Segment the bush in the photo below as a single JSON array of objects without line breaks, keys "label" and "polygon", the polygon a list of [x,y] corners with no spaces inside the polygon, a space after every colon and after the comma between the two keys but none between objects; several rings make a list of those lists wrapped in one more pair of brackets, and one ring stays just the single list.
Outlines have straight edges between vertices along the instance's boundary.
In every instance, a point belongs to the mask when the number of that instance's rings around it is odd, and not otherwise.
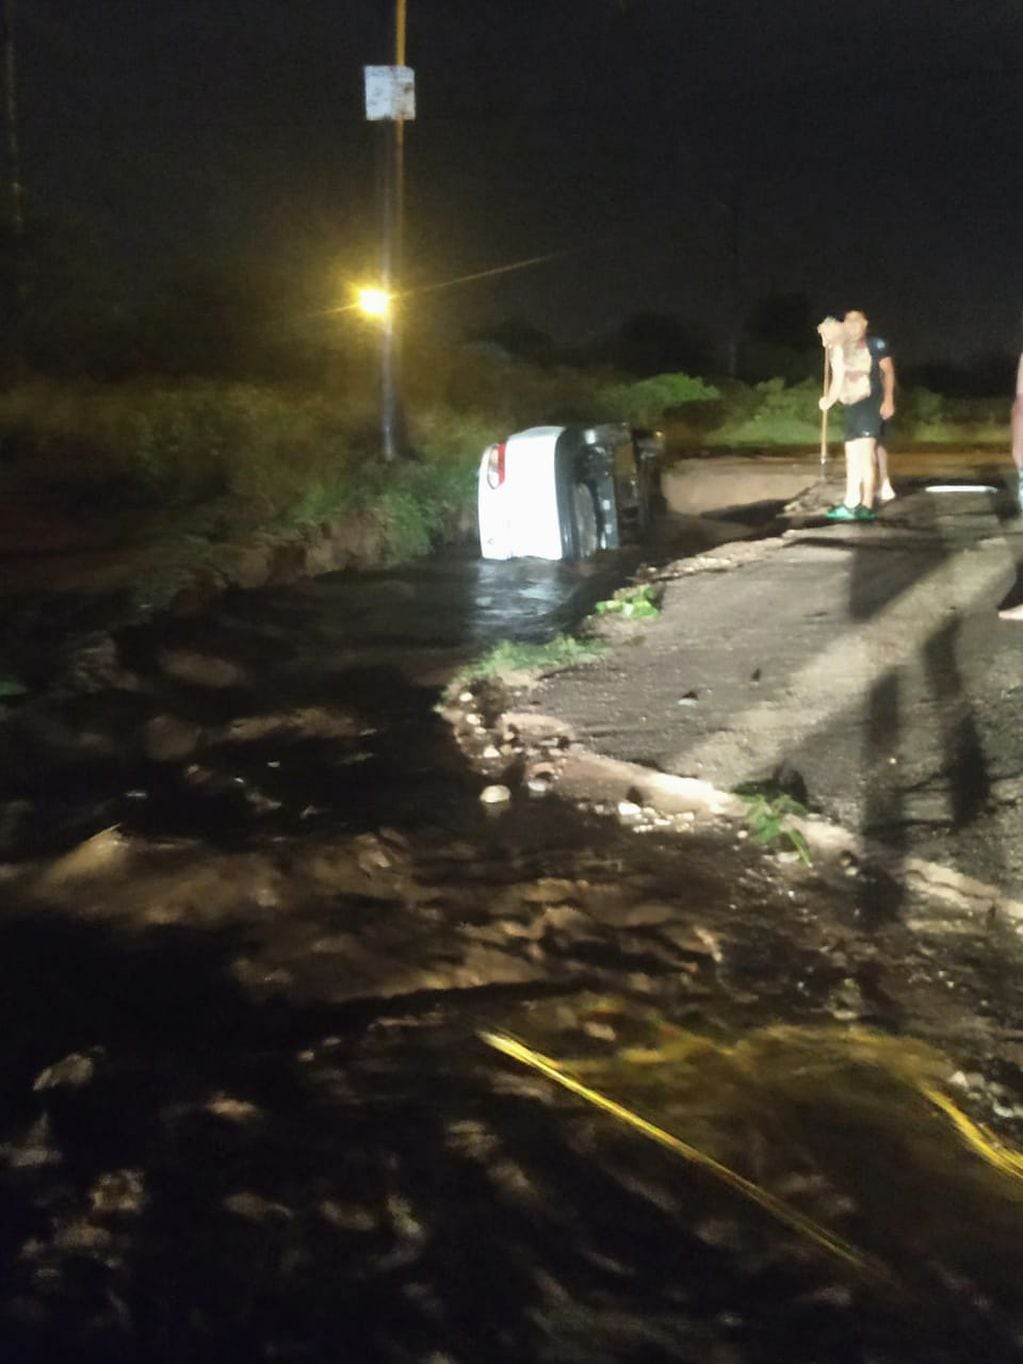
[{"label": "bush", "polygon": [[661,425],[669,415],[684,413],[691,405],[706,403],[720,397],[720,391],[702,379],[680,372],[660,374],[632,383],[614,383],[602,388],[597,396],[599,414],[610,420],[628,421],[638,425],[652,427]]},{"label": "bush", "polygon": [[795,445],[814,444],[819,440],[820,418],[818,403],[820,388],[816,381],[808,380],[787,387],[782,379],[775,378],[753,386],[750,401],[736,403],[721,425],[707,435],[708,443],[724,446],[762,445]]},{"label": "bush", "polygon": [[77,385],[31,384],[0,394],[0,448],[14,458],[31,456],[36,477],[48,484],[95,491],[117,483],[120,495],[158,502],[191,503],[225,493],[272,508],[300,498],[310,486],[347,462],[350,444],[344,417],[318,396],[282,394],[266,386],[204,383],[173,384]]}]

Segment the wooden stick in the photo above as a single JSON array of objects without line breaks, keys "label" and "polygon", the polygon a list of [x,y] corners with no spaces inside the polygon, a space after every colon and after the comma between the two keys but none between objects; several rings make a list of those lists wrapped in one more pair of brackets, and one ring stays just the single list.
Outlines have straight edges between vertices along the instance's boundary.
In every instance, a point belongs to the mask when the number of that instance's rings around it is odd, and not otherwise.
[{"label": "wooden stick", "polygon": [[[820,460],[822,475],[825,470],[828,456],[828,438],[827,434],[828,416],[828,410],[824,409],[821,413]],[[828,347],[824,345],[824,367],[822,397],[827,398],[830,383],[830,352]]]}]

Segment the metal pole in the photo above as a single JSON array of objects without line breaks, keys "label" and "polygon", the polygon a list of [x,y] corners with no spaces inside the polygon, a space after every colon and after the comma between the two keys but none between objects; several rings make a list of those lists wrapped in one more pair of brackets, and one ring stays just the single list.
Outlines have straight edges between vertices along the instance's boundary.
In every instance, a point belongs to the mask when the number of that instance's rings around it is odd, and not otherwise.
[{"label": "metal pole", "polygon": [[[403,453],[403,420],[399,386],[401,342],[399,316],[396,298],[402,271],[402,230],[404,211],[404,121],[400,118],[387,121],[383,124],[382,245],[382,284],[391,301],[381,326],[381,420],[382,454],[385,461],[392,461]],[[395,17],[395,65],[405,66],[407,0],[396,0]]]},{"label": "metal pole", "polygon": [[24,221],[23,210],[23,186],[21,181],[16,79],[15,40],[16,22],[16,0],[3,0],[2,25],[6,136],[10,206],[10,220],[14,236],[19,239],[23,234]]}]

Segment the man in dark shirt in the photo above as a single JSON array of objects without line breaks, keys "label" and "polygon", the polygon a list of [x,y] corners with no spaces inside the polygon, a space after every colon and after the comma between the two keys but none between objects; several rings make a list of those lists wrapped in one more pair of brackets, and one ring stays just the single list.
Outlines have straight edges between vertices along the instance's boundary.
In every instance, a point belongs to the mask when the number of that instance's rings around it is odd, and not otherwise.
[{"label": "man in dark shirt", "polygon": [[1023,511],[1023,356],[1021,354],[1017,372],[1015,397],[1011,413],[1011,454],[1017,473],[1017,493],[1020,510]]},{"label": "man in dark shirt", "polygon": [[[1021,354],[1017,372],[1016,391],[1011,413],[1011,453],[1016,472],[1017,498],[1020,511],[1023,512],[1023,354]],[[1023,603],[998,611],[1000,619],[1023,621]]]}]

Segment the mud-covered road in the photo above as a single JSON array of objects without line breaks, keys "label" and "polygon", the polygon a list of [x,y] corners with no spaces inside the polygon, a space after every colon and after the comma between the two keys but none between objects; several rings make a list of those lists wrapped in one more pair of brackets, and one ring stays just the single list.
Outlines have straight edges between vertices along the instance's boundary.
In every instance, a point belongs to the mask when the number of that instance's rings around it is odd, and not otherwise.
[{"label": "mud-covered road", "polygon": [[[522,776],[544,756],[544,738],[503,731],[495,693],[473,693],[484,739],[503,755],[512,801],[490,808],[477,798],[487,778],[435,706],[453,667],[499,634],[538,639],[563,627],[616,584],[624,565],[575,570],[430,561],[410,571],[227,596],[205,611],[137,627],[80,655],[58,689],[12,709],[4,724],[0,1018],[0,1346],[9,1360],[594,1361],[869,1361],[873,1364],[1023,1358],[1017,1287],[1023,1202],[1011,1167],[988,1160],[926,1093],[937,1089],[1011,1145],[1023,1131],[1019,938],[1001,923],[958,915],[909,892],[893,915],[887,888],[858,866],[808,868],[715,816],[645,816],[639,824],[530,790]],[[766,1204],[486,1046],[481,1031],[515,1035],[712,1156],[768,1195]]]}]

